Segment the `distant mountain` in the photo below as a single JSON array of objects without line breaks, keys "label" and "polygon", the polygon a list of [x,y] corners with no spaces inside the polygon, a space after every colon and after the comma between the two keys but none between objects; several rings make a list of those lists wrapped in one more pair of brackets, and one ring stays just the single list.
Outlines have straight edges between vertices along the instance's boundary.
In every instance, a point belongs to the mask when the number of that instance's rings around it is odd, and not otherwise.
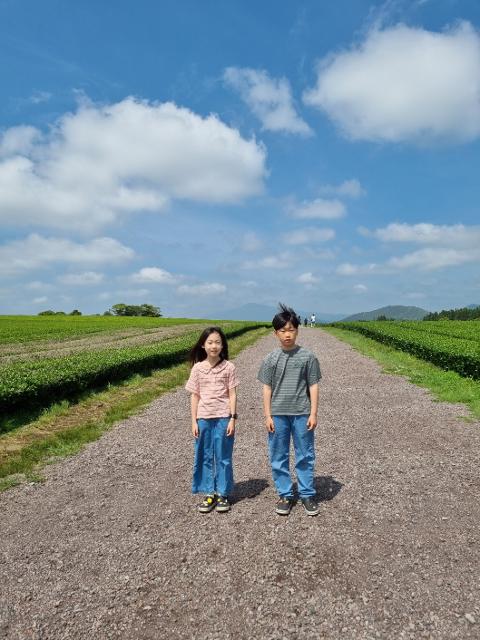
[{"label": "distant mountain", "polygon": [[427,310],[414,306],[406,306],[399,305],[395,306],[387,306],[367,312],[358,313],[342,319],[345,321],[374,320],[378,318],[378,316],[385,316],[389,318],[401,320],[421,320],[429,313]]},{"label": "distant mountain", "polygon": [[[232,320],[271,321],[273,317],[278,311],[278,307],[254,303],[247,303],[242,306],[214,313],[209,315],[210,318],[214,318],[220,320]],[[309,312],[295,308],[295,311],[303,318],[309,318],[312,312],[315,312],[317,322],[332,322],[340,319],[344,316],[341,314],[335,314],[321,313],[314,309]]]}]

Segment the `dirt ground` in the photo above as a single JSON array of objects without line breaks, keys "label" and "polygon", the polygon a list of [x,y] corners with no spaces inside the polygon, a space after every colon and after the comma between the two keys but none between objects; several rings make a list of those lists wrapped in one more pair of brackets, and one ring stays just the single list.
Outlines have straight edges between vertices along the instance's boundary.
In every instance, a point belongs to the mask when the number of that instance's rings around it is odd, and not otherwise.
[{"label": "dirt ground", "polygon": [[274,513],[276,497],[269,470],[261,406],[261,388],[255,377],[262,357],[277,345],[273,337],[265,337],[235,360],[241,380],[238,423],[234,457],[236,486],[232,512],[202,515],[196,512],[197,497],[190,494],[192,455],[188,396],[182,388],[161,397],[137,416],[124,421],[78,455],[47,467],[45,483],[17,487],[0,495],[0,637],[10,640],[109,639],[318,639],[480,638],[480,478],[480,423],[462,420],[466,407],[435,402],[429,393],[399,377],[383,374],[378,365],[321,330],[301,328],[299,343],[317,353],[322,369],[320,416],[316,439],[316,482],[321,509],[318,517],[308,517],[299,503],[287,518]]}]

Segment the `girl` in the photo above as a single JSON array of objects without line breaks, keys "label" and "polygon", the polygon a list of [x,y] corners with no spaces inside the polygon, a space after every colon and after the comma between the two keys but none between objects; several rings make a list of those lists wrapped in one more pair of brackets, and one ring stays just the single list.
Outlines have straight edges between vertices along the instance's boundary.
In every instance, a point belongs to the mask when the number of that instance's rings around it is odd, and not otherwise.
[{"label": "girl", "polygon": [[204,493],[205,497],[197,509],[202,513],[207,513],[215,509],[220,512],[230,511],[230,504],[228,497],[233,487],[233,471],[232,460],[236,415],[236,388],[238,380],[234,364],[228,361],[228,347],[226,337],[219,327],[209,327],[202,332],[190,355],[192,370],[185,389],[191,393],[192,432],[195,439],[195,450],[192,487],[192,494]]}]

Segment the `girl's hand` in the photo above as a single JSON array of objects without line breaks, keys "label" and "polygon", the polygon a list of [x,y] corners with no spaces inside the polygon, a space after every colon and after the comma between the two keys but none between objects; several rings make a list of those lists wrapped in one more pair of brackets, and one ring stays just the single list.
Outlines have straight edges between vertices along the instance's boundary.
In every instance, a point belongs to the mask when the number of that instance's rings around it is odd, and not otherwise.
[{"label": "girl's hand", "polygon": [[234,435],[235,431],[235,421],[234,419],[230,419],[228,425],[226,433],[227,436],[231,436]]},{"label": "girl's hand", "polygon": [[192,433],[195,438],[198,438],[199,434],[198,424],[196,420],[194,421],[192,421]]},{"label": "girl's hand", "polygon": [[308,419],[307,422],[307,430],[313,430],[316,428],[317,424],[317,416],[314,414],[310,414]]},{"label": "girl's hand", "polygon": [[267,416],[269,417],[266,417],[266,425],[267,431],[273,433],[275,430],[273,419],[271,416]]}]

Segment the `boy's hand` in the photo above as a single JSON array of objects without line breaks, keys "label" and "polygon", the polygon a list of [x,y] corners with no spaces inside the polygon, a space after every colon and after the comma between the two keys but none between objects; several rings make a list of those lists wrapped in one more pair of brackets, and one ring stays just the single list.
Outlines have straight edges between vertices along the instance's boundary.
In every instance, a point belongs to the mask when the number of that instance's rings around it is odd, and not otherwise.
[{"label": "boy's hand", "polygon": [[199,434],[198,424],[196,420],[194,421],[192,421],[192,433],[195,438],[198,438]]},{"label": "boy's hand", "polygon": [[267,416],[269,417],[266,417],[266,422],[265,422],[267,430],[267,431],[272,433],[275,431],[273,419],[271,416]]},{"label": "boy's hand", "polygon": [[317,416],[314,414],[310,414],[308,419],[307,422],[307,430],[313,430],[316,428],[317,424]]},{"label": "boy's hand", "polygon": [[235,421],[234,419],[230,419],[226,432],[227,437],[228,436],[230,436],[234,435],[235,431]]}]

